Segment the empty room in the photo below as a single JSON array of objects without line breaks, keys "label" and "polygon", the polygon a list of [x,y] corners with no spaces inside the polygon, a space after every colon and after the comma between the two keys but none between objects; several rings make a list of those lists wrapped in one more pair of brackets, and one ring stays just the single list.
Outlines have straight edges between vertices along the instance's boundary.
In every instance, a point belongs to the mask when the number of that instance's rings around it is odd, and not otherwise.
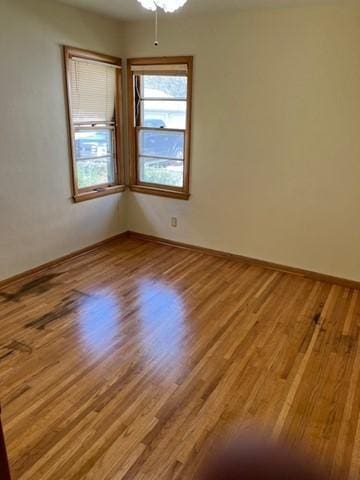
[{"label": "empty room", "polygon": [[360,480],[360,2],[349,0],[0,0],[0,480]]}]

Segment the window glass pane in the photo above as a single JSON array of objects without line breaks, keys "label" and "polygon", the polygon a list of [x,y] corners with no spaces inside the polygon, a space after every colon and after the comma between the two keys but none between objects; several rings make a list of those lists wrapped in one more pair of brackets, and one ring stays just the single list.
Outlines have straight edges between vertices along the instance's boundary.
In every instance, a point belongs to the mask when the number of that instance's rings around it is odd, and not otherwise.
[{"label": "window glass pane", "polygon": [[187,76],[152,75],[142,75],[143,85],[142,98],[172,98],[176,99],[178,98],[183,99],[187,99]]},{"label": "window glass pane", "polygon": [[145,156],[168,157],[172,159],[184,159],[184,132],[173,132],[157,130],[140,130],[139,135],[139,152],[140,156]]},{"label": "window glass pane", "polygon": [[139,162],[139,174],[141,182],[178,187],[183,187],[184,164],[183,161],[154,158],[147,158],[140,157]]},{"label": "window glass pane", "polygon": [[114,184],[114,162],[113,157],[108,157],[106,158],[102,158],[87,160],[78,159],[76,162],[77,174],[78,186],[80,189],[99,185],[110,184]]},{"label": "window glass pane", "polygon": [[142,126],[154,128],[161,128],[186,129],[186,113],[187,105],[186,101],[177,101],[147,100],[142,102],[142,118],[143,124]]},{"label": "window glass pane", "polygon": [[106,129],[102,130],[97,129],[86,130],[75,130],[75,150],[77,159],[86,158],[93,158],[107,156],[111,156],[113,153],[113,130]]}]

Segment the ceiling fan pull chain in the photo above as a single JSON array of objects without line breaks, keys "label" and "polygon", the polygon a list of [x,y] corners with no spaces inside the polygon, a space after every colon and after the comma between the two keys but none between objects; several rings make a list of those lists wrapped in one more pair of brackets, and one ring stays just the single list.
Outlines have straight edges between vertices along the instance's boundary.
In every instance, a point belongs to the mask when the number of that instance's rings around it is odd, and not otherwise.
[{"label": "ceiling fan pull chain", "polygon": [[158,9],[156,6],[155,15],[155,38],[154,45],[157,46],[159,45],[158,38]]}]

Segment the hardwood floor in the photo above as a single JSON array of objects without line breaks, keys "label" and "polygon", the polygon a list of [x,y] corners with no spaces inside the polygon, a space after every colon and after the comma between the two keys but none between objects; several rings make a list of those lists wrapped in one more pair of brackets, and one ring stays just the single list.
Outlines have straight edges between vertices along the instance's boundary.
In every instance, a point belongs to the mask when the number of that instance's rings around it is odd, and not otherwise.
[{"label": "hardwood floor", "polygon": [[327,465],[331,479],[339,469],[344,479],[360,477],[360,296],[359,291],[199,253],[132,239],[125,239],[102,247],[0,291],[0,397],[3,408],[3,419],[13,477],[20,480],[192,479],[201,461],[225,432],[254,425],[307,450]]}]

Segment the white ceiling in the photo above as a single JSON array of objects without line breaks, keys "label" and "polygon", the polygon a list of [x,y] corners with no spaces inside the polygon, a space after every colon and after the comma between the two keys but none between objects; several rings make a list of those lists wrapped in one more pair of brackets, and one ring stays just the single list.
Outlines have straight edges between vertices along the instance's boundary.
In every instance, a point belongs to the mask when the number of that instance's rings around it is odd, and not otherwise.
[{"label": "white ceiling", "polygon": [[[253,7],[271,7],[290,6],[313,5],[337,3],[342,3],[347,0],[188,0],[188,3],[176,14],[180,15],[222,11]],[[56,0],[63,3],[106,15],[116,18],[130,20],[151,18],[153,14],[141,7],[137,0]]]}]

